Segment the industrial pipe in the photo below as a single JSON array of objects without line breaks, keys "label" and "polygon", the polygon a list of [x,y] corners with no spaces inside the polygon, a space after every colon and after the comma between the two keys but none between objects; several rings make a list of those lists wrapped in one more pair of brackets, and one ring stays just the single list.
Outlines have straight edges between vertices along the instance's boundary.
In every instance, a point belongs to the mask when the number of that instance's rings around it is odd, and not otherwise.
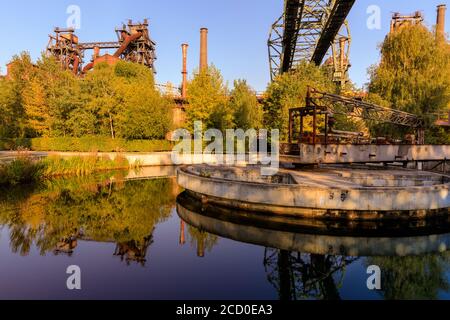
[{"label": "industrial pipe", "polygon": [[93,60],[97,59],[100,55],[100,48],[97,46],[95,46],[94,49]]},{"label": "industrial pipe", "polygon": [[182,50],[183,62],[182,77],[183,75],[182,84],[182,98],[186,100],[187,94],[187,56],[188,44],[182,44]]},{"label": "industrial pipe", "polygon": [[91,62],[89,63],[83,68],[82,73],[84,74],[86,73],[94,67],[94,62]]},{"label": "industrial pipe", "polygon": [[143,34],[140,32],[134,33],[136,34],[126,36],[124,41],[120,48],[118,49],[114,55],[114,57],[119,58],[121,54],[125,51],[130,44],[131,43],[136,40],[140,38]]},{"label": "industrial pipe", "polygon": [[445,39],[445,23],[446,5],[444,4],[437,6],[437,15],[436,32],[436,36],[437,40],[441,40]]},{"label": "industrial pipe", "polygon": [[200,46],[200,72],[207,69],[208,67],[208,29],[206,28],[201,28],[200,33],[201,33]]},{"label": "industrial pipe", "polygon": [[77,56],[75,56],[73,66],[73,72],[76,76],[78,73],[79,66],[80,60],[81,59]]}]

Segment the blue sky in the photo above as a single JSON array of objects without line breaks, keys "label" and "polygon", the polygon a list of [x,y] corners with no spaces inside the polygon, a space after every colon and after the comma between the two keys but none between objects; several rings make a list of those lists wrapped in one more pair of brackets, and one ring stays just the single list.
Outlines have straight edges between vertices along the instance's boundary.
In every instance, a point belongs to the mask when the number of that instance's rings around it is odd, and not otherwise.
[{"label": "blue sky", "polygon": [[[130,18],[137,20],[150,19],[150,31],[157,44],[157,82],[164,83],[169,81],[178,85],[181,79],[181,43],[185,42],[190,44],[188,61],[189,71],[197,67],[199,58],[199,28],[209,27],[209,58],[222,72],[224,77],[231,85],[234,78],[245,78],[258,91],[264,90],[269,80],[269,69],[266,46],[270,26],[282,12],[283,0],[136,0],[132,2],[111,0],[69,0],[12,1],[0,0],[2,7],[0,14],[0,69],[5,73],[5,65],[13,55],[22,51],[29,51],[35,59],[47,45],[48,35],[55,26],[65,26],[68,15],[66,11],[69,5],[78,5],[81,9],[81,29],[76,31],[82,42],[116,40],[114,28]],[[450,4],[448,0],[357,0],[349,18],[353,41],[351,56],[352,67],[351,78],[360,87],[367,81],[367,68],[379,60],[378,47],[389,30],[390,18],[394,11],[408,14],[418,10],[424,13],[427,25],[431,26],[435,24],[436,16],[436,5],[444,3]],[[370,30],[365,26],[368,18],[367,9],[370,5],[378,5],[381,10],[381,30]],[[450,13],[447,13],[448,21],[446,29],[450,33]]]}]

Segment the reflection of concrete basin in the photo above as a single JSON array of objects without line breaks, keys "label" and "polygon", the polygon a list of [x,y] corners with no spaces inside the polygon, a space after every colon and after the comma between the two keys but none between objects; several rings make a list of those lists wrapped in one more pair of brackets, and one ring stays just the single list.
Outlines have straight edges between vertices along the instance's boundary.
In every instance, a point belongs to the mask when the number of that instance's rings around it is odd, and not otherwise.
[{"label": "reflection of concrete basin", "polygon": [[283,170],[273,177],[261,177],[259,168],[246,168],[201,165],[184,167],[178,170],[178,183],[196,197],[208,202],[241,209],[299,217],[361,219],[367,220],[388,219],[415,219],[448,214],[450,206],[450,177],[427,172],[397,169],[375,169],[368,167],[324,167],[320,169],[305,171]]},{"label": "reflection of concrete basin", "polygon": [[[179,196],[177,203],[177,211],[180,217],[187,223],[201,230],[226,238],[242,242],[289,251],[316,254],[325,254],[349,256],[402,256],[441,252],[450,250],[450,219],[433,222],[419,223],[413,228],[405,228],[403,224],[389,226],[384,223],[370,223],[360,229],[349,226],[326,224],[311,225],[309,229],[305,220],[305,224],[299,223],[297,219],[256,215],[246,212],[232,211],[228,209],[219,207],[204,206],[198,201],[190,197],[186,192]],[[340,230],[341,235],[336,235],[335,230]],[[360,236],[365,233],[369,235]]]}]

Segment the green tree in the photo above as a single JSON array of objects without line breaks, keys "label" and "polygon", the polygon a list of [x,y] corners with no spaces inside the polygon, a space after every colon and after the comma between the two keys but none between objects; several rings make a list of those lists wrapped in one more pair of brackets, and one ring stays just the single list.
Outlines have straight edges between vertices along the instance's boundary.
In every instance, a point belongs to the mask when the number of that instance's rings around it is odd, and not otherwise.
[{"label": "green tree", "polygon": [[186,110],[187,122],[187,127],[193,131],[194,121],[202,121],[204,126],[208,128],[227,129],[232,127],[232,114],[229,108],[227,97],[227,89],[219,70],[212,66],[207,69],[195,74],[194,78],[188,83],[187,93],[189,105]]},{"label": "green tree", "polygon": [[172,125],[171,111],[173,107],[173,103],[167,98],[162,97],[156,90],[145,85],[138,84],[135,86],[130,87],[124,98],[124,108],[119,111],[117,130],[119,136],[128,139],[164,139],[166,135],[170,130]]},{"label": "green tree", "polygon": [[13,109],[15,104],[14,102],[17,98],[14,92],[13,87],[11,82],[4,79],[0,79],[0,138],[13,137],[17,131],[16,128],[14,118],[14,111]]},{"label": "green tree", "polygon": [[252,128],[256,129],[260,129],[262,127],[263,119],[263,110],[256,97],[256,93],[252,90],[245,80],[238,80],[234,82],[234,88],[231,93],[230,98],[230,108],[233,112],[235,127],[247,130]]},{"label": "green tree", "polygon": [[[444,137],[436,137],[437,129],[433,126],[438,114],[448,110],[450,104],[450,46],[446,43],[440,43],[436,42],[434,33],[421,25],[414,25],[402,28],[398,31],[389,35],[381,46],[381,62],[370,69],[370,76],[369,93],[377,95],[388,102],[391,107],[422,116],[426,121],[426,128],[435,135],[428,135],[428,142],[436,142]],[[388,134],[398,134],[400,139],[405,132],[397,127],[396,131],[389,129]]]},{"label": "green tree", "polygon": [[0,100],[7,112],[6,121],[7,133],[9,137],[25,137],[26,133],[26,114],[23,102],[23,93],[28,83],[34,76],[36,69],[32,62],[30,55],[26,52],[23,52],[19,55],[14,56],[11,62],[11,70],[8,81],[6,79],[7,84],[3,85],[4,92],[0,94]]},{"label": "green tree", "polygon": [[[269,129],[279,129],[280,133],[281,139],[286,140],[288,135],[289,127],[289,109],[301,107],[305,105],[307,90],[308,85],[322,91],[334,93],[337,89],[335,85],[329,77],[326,70],[306,62],[302,62],[298,66],[295,71],[283,74],[277,77],[269,86],[266,93],[266,99],[264,103],[264,120],[265,126]],[[305,122],[307,130],[310,123]]]},{"label": "green tree", "polygon": [[23,92],[22,96],[27,122],[27,127],[30,131],[30,136],[42,136],[47,134],[50,130],[50,115],[44,88],[43,89],[42,84],[36,77],[28,83]]},{"label": "green tree", "polygon": [[108,133],[112,138],[116,138],[115,125],[115,118],[121,105],[122,99],[117,93],[117,78],[114,73],[114,68],[104,63],[96,65],[95,69],[87,74],[82,85],[83,95],[83,99],[87,109],[93,114],[99,117],[100,128],[97,132],[104,134]]},{"label": "green tree", "polygon": [[391,257],[373,257],[368,259],[367,265],[379,265],[382,271],[382,293],[385,299],[391,300],[420,299],[438,299],[440,292],[449,292],[450,286],[446,274],[448,271],[448,253],[430,254],[421,256]]}]

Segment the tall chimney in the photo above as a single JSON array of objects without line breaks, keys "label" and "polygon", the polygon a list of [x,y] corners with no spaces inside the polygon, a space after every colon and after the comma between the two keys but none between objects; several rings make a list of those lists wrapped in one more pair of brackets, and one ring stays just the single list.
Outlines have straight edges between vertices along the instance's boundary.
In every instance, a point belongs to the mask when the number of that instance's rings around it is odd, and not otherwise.
[{"label": "tall chimney", "polygon": [[201,33],[200,46],[200,72],[207,69],[208,67],[208,29],[206,28],[201,28],[200,33]]},{"label": "tall chimney", "polygon": [[436,32],[436,36],[438,40],[445,39],[445,23],[446,5],[444,4],[437,6],[437,15]]},{"label": "tall chimney", "polygon": [[95,46],[94,49],[93,60],[97,59],[100,55],[100,48],[97,46]]},{"label": "tall chimney", "polygon": [[182,49],[183,63],[182,76],[183,74],[182,85],[182,98],[186,100],[187,94],[187,56],[188,44],[182,44]]}]

